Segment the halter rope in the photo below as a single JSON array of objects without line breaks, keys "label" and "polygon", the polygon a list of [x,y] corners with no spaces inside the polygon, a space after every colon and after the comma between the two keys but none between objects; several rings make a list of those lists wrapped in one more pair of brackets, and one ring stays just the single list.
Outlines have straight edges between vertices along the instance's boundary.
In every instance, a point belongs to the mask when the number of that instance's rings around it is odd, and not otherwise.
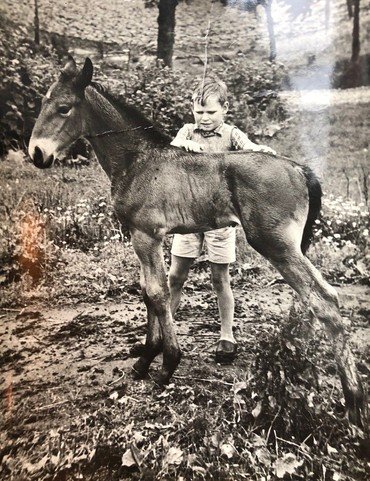
[{"label": "halter rope", "polygon": [[153,124],[152,126],[146,127],[140,126],[133,128],[129,129],[111,130],[104,131],[96,134],[86,135],[85,137],[88,139],[101,137],[106,136],[113,134],[117,134],[122,133],[133,131],[140,129],[147,130],[152,129],[154,128]]}]

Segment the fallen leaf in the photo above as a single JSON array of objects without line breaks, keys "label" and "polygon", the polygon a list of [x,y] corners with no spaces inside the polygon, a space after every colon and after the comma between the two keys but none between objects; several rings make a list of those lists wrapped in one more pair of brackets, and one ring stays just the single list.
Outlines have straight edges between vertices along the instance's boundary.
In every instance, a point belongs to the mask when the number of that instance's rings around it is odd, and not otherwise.
[{"label": "fallen leaf", "polygon": [[225,455],[228,459],[231,459],[234,455],[236,452],[235,448],[229,443],[225,443],[220,446],[220,451],[221,455]]},{"label": "fallen leaf", "polygon": [[122,456],[121,465],[127,467],[131,467],[137,464],[132,454],[131,449],[127,449],[123,455]]},{"label": "fallen leaf", "polygon": [[268,467],[269,466],[271,465],[271,455],[269,451],[266,447],[262,447],[258,449],[257,449],[255,454],[259,461],[261,463]]},{"label": "fallen leaf", "polygon": [[171,465],[173,464],[178,465],[182,462],[183,458],[183,451],[179,448],[175,447],[171,447],[168,451],[164,461],[166,464]]},{"label": "fallen leaf", "polygon": [[262,410],[262,403],[263,402],[259,401],[256,406],[252,411],[252,416],[255,418],[257,418],[260,414]]},{"label": "fallen leaf", "polygon": [[333,447],[328,444],[327,445],[327,450],[328,454],[337,453],[338,453],[338,450],[337,449]]},{"label": "fallen leaf", "polygon": [[297,468],[303,464],[303,461],[299,461],[293,453],[286,453],[282,458],[278,458],[274,463],[276,474],[278,478],[283,478],[287,474],[294,474]]}]

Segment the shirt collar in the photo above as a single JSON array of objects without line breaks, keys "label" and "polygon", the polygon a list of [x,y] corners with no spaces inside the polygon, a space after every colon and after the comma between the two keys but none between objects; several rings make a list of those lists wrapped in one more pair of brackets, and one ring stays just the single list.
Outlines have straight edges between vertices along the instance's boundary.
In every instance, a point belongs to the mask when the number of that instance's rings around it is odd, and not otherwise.
[{"label": "shirt collar", "polygon": [[198,127],[197,127],[193,130],[196,132],[198,132],[205,137],[209,137],[217,135],[218,136],[222,136],[222,131],[221,133],[224,123],[225,122],[221,122],[214,130],[210,131],[206,131]]}]

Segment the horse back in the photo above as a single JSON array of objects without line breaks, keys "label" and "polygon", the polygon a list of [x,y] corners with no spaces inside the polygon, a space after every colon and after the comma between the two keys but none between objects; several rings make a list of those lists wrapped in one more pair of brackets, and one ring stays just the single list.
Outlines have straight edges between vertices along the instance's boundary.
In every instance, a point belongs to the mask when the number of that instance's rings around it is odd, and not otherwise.
[{"label": "horse back", "polygon": [[[205,231],[239,223],[243,213],[250,211],[258,215],[258,209],[265,211],[277,205],[282,198],[289,203],[287,211],[294,210],[295,199],[300,197],[304,183],[299,173],[290,163],[267,154],[252,152],[205,154],[188,153],[176,148],[156,149],[138,156],[115,183],[113,197],[116,211],[121,221],[133,227],[156,233],[160,236],[170,232],[184,233]],[[293,195],[296,188],[299,192]],[[279,216],[285,215],[283,211]]]}]

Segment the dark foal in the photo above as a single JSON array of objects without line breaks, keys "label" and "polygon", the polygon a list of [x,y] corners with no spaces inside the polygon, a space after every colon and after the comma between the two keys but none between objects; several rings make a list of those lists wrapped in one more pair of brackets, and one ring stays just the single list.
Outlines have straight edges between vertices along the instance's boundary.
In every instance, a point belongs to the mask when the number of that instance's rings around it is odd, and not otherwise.
[{"label": "dark foal", "polygon": [[359,423],[363,402],[363,391],[341,318],[336,291],[327,283],[303,253],[307,249],[312,232],[312,225],[319,212],[321,201],[320,185],[311,171],[288,160],[263,153],[245,152],[210,154],[192,154],[170,146],[170,139],[158,130],[134,108],[113,99],[96,84],[92,83],[93,65],[87,58],[83,69],[79,71],[71,58],[44,98],[41,112],[33,131],[28,152],[38,168],[50,167],[58,154],[82,136],[90,141],[102,167],[111,180],[114,208],[119,219],[130,229],[133,247],[141,263],[141,283],[148,314],[148,327],[145,351],[134,366],[137,376],[145,376],[155,356],[163,350],[163,365],[160,375],[160,382],[168,382],[180,361],[181,355],[170,312],[170,301],[162,250],[162,240],[167,233],[202,232],[230,225],[241,224],[250,245],[273,264],[292,288],[300,295],[304,306],[322,322],[331,338],[346,400],[352,420]]}]

